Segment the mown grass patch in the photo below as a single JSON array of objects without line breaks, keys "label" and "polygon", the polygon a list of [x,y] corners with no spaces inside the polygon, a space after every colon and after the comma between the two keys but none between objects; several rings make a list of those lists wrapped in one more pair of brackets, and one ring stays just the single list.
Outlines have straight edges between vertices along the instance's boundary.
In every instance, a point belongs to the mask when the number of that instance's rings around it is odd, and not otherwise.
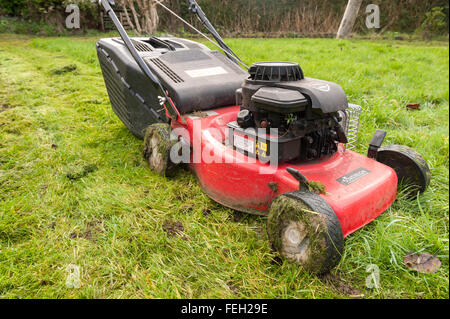
[{"label": "mown grass patch", "polygon": [[[448,298],[448,175],[449,169],[448,44],[431,46],[420,42],[357,41],[338,41],[330,39],[233,39],[228,42],[247,63],[266,60],[299,61],[307,76],[333,81],[341,84],[352,102],[364,106],[358,150],[363,153],[375,129],[382,128],[389,130],[386,142],[411,146],[424,155],[431,167],[432,181],[429,191],[412,203],[401,196],[390,209],[368,226],[347,238],[343,259],[329,280],[302,272],[294,265],[277,261],[270,249],[265,233],[265,219],[236,213],[213,202],[203,194],[196,180],[189,172],[180,170],[175,178],[164,179],[151,172],[142,157],[143,142],[131,135],[111,110],[95,52],[95,38],[34,38],[0,35],[0,296],[7,298],[55,297],[140,298],[230,298],[345,298],[358,293],[370,298]],[[401,260],[407,253],[421,251],[437,254],[442,261],[442,268],[436,274],[419,274],[405,268]],[[366,288],[367,267],[375,263],[380,269],[381,288],[373,290]],[[81,268],[81,288],[67,289],[66,281],[71,263]],[[406,110],[408,103],[420,103],[420,111]],[[51,71],[69,68],[73,71],[56,74]]]}]

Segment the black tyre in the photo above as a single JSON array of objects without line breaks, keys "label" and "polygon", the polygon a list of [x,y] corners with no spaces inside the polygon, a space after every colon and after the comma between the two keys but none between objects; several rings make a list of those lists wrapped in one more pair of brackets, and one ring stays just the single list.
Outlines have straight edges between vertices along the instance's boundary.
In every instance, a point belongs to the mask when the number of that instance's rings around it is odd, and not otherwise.
[{"label": "black tyre", "polygon": [[406,191],[409,196],[417,195],[418,192],[424,192],[429,185],[431,177],[429,166],[423,157],[413,149],[409,147],[401,145],[389,145],[379,149],[377,156],[377,161],[382,163],[394,169],[397,175],[400,184],[406,187]]},{"label": "black tyre", "polygon": [[300,191],[295,191],[278,196],[271,205],[267,222],[267,226],[268,236],[273,248],[282,256],[290,261],[297,263],[305,269],[313,273],[320,274],[327,273],[339,263],[344,249],[344,240],[342,230],[339,222],[333,210],[323,198],[316,194]]},{"label": "black tyre", "polygon": [[146,131],[144,142],[144,148],[143,155],[151,168],[161,176],[172,176],[175,171],[176,165],[171,162],[170,157],[170,150],[174,143],[170,138],[171,130],[170,125],[165,123],[156,123],[149,126]]}]

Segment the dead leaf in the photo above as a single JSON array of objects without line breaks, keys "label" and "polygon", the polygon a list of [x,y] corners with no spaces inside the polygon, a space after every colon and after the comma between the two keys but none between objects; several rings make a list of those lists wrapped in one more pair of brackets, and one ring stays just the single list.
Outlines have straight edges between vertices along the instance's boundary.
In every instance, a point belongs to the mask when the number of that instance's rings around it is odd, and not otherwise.
[{"label": "dead leaf", "polygon": [[415,254],[411,253],[405,256],[403,261],[404,261],[406,267],[417,271],[421,273],[428,273],[435,272],[439,269],[441,265],[441,261],[435,256],[425,252],[420,255]]},{"label": "dead leaf", "polygon": [[420,108],[420,104],[408,104],[405,106],[409,109],[415,110],[419,110]]}]

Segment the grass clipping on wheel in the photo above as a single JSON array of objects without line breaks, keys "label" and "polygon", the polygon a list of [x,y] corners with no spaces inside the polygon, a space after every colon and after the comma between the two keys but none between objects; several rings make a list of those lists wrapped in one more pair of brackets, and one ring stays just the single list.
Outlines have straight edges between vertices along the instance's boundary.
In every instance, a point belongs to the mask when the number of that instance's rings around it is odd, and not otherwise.
[{"label": "grass clipping on wheel", "polygon": [[172,176],[176,166],[170,161],[170,152],[172,147],[177,141],[171,141],[170,136],[171,131],[168,123],[155,123],[148,127],[145,135],[143,156],[148,162],[151,168],[153,169],[162,176]]},{"label": "grass clipping on wheel", "polygon": [[[314,212],[301,201],[285,196],[280,196],[274,200],[271,206],[272,215],[270,213],[267,223],[267,229],[273,248],[289,260],[298,263],[305,269],[312,272],[320,273],[327,256],[327,242],[326,238],[327,232],[327,226],[326,217],[319,213]],[[284,233],[286,229],[295,223],[309,239],[307,248],[300,256],[287,250],[284,238]]]}]

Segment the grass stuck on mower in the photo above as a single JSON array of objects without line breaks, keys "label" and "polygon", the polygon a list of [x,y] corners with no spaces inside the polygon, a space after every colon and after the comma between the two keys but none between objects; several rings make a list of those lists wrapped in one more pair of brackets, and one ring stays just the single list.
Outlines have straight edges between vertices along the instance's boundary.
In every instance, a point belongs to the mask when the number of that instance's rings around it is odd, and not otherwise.
[{"label": "grass stuck on mower", "polygon": [[[202,188],[211,199],[237,211],[267,216],[267,233],[272,246],[280,255],[314,273],[326,273],[339,263],[344,247],[344,238],[373,220],[387,209],[396,198],[398,184],[402,185],[411,197],[425,191],[430,181],[430,170],[423,157],[409,147],[397,145],[381,146],[387,132],[377,129],[368,148],[367,156],[355,153],[361,107],[348,103],[346,95],[340,86],[334,83],[306,77],[298,64],[289,62],[263,62],[253,64],[249,69],[226,44],[208,20],[195,0],[187,0],[190,9],[211,33],[222,53],[190,40],[172,37],[129,38],[111,7],[114,1],[102,0],[102,5],[118,29],[121,38],[101,39],[97,45],[98,56],[113,110],[131,132],[139,138],[144,139],[144,156],[152,169],[162,176],[174,175],[177,165],[187,165],[197,177]],[[157,1],[165,9],[175,13]]]}]

